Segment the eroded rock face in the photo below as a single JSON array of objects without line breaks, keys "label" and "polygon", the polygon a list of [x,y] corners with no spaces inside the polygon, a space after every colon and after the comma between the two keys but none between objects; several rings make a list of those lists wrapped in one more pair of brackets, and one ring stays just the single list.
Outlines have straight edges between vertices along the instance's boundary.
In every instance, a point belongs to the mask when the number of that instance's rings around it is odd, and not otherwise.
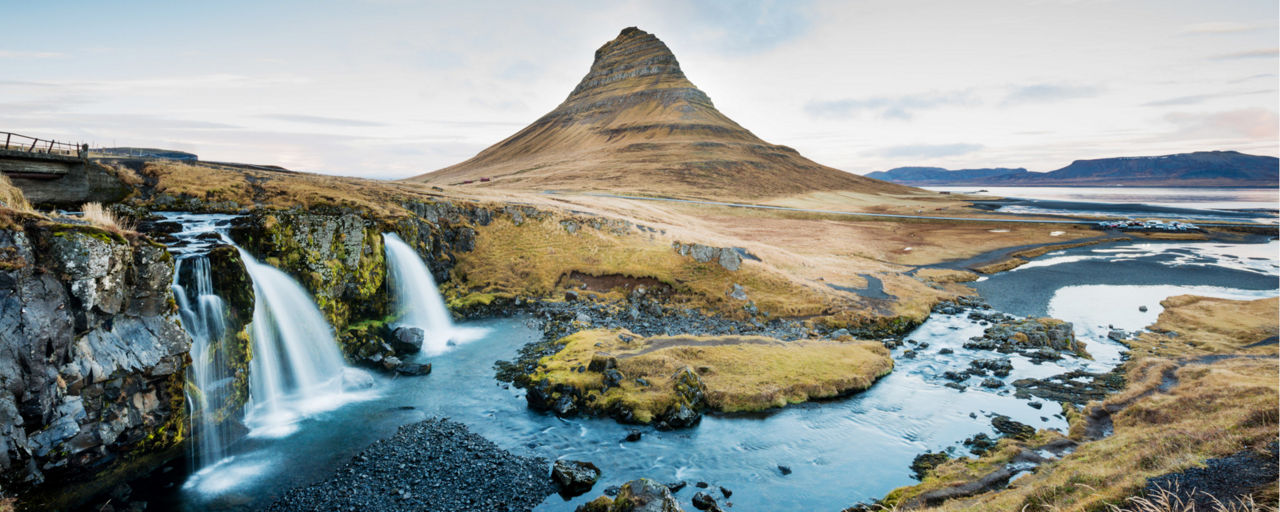
[{"label": "eroded rock face", "polygon": [[738,270],[742,263],[742,256],[736,249],[713,247],[700,244],[690,244],[678,242],[673,242],[673,248],[683,256],[688,256],[702,263],[715,262],[727,270],[732,271]]},{"label": "eroded rock face", "polygon": [[131,471],[117,454],[129,452],[131,462],[177,447],[186,434],[186,411],[182,388],[191,340],[177,321],[170,284],[174,266],[166,250],[145,240],[131,241],[93,228],[59,225],[27,217],[20,228],[0,230],[0,393],[0,464],[4,488],[30,496],[26,503],[68,504],[82,484],[112,485],[103,478],[87,477],[104,469],[124,469],[112,475],[119,479]]}]

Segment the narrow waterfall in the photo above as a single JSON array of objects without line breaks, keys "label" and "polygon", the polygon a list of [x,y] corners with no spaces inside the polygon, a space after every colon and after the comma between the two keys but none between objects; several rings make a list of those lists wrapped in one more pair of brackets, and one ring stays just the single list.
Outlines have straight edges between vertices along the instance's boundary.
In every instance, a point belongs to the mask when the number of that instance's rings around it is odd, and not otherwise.
[{"label": "narrow waterfall", "polygon": [[335,408],[356,398],[343,392],[373,386],[372,377],[363,371],[346,367],[329,325],[307,292],[287,274],[269,265],[260,263],[241,248],[240,255],[254,284],[255,300],[252,327],[253,354],[250,366],[250,406],[246,421],[254,437],[280,437],[296,431],[296,421],[305,416]]},{"label": "narrow waterfall", "polygon": [[439,354],[447,350],[452,343],[461,343],[483,335],[483,330],[457,328],[453,325],[450,314],[429,270],[414,249],[393,233],[384,233],[383,237],[388,267],[388,280],[394,296],[394,306],[399,317],[398,324],[420,328],[424,331],[423,352],[429,355]]},{"label": "narrow waterfall", "polygon": [[[221,347],[225,333],[225,309],[222,299],[213,292],[209,259],[203,254],[185,255],[177,260],[172,287],[180,312],[182,323],[192,338],[190,377],[199,393],[188,395],[188,406],[198,423],[192,426],[195,431],[194,461],[198,465],[210,464],[225,457],[227,448],[233,439],[232,431],[224,426],[216,411],[229,399],[233,377],[225,358],[226,350]],[[179,283],[181,275],[189,275],[186,286]],[[189,294],[187,287],[193,287]]]}]

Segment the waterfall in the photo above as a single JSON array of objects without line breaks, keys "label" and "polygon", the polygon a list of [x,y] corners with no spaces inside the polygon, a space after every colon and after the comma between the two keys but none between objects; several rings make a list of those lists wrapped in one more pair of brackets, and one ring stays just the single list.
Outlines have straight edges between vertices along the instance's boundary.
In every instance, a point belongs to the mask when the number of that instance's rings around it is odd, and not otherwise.
[{"label": "waterfall", "polygon": [[423,352],[431,356],[444,352],[454,343],[462,343],[482,336],[484,331],[476,328],[461,329],[454,326],[449,312],[429,270],[414,249],[393,233],[384,233],[383,237],[388,269],[388,280],[394,295],[394,303],[398,317],[398,325],[417,327],[424,331]]},{"label": "waterfall", "polygon": [[[372,396],[373,377],[364,371],[346,367],[331,328],[308,294],[297,282],[281,271],[259,262],[229,240],[225,229],[233,215],[164,214],[167,220],[181,223],[182,231],[173,234],[179,241],[169,248],[177,259],[172,286],[182,324],[193,339],[186,401],[194,419],[192,457],[198,470],[184,486],[211,490],[243,476],[244,468],[234,469],[236,457],[228,450],[244,430],[233,423],[238,412],[244,411],[244,423],[251,437],[280,437],[292,433],[302,418]],[[228,344],[237,342],[225,323],[228,312],[221,297],[215,293],[208,251],[218,244],[235,245],[254,285],[253,319],[250,325],[249,400],[242,410],[232,407],[235,377]]]},{"label": "waterfall", "polygon": [[250,365],[250,406],[246,421],[252,437],[280,437],[296,431],[296,422],[303,417],[335,408],[356,398],[344,391],[372,386],[372,377],[363,371],[346,367],[329,325],[306,291],[286,273],[258,261],[241,248],[240,255],[254,284],[255,300],[252,327],[253,354]]},{"label": "waterfall", "polygon": [[[192,427],[197,432],[194,452],[196,464],[212,463],[224,457],[228,446],[233,439],[231,431],[223,426],[217,415],[217,410],[229,399],[233,377],[225,359],[226,350],[221,346],[225,333],[225,310],[222,299],[213,292],[209,260],[204,254],[184,256],[177,260],[172,287],[182,322],[193,341],[190,353],[192,363],[189,368],[189,375],[199,393],[188,397],[188,405],[193,417],[198,417],[200,422]],[[195,287],[190,295],[180,281],[180,277],[190,267],[190,277],[187,286]]]}]

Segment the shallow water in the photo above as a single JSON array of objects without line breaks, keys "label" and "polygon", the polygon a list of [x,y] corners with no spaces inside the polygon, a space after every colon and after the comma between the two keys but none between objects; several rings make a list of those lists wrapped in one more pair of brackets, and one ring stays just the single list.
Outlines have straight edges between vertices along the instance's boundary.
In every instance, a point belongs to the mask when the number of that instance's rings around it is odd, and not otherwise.
[{"label": "shallow water", "polygon": [[1134,187],[997,187],[975,186],[959,187],[949,186],[945,187],[923,187],[930,190],[969,193],[985,189],[984,195],[1019,198],[1089,202],[1144,204],[1157,206],[1221,210],[1244,209],[1280,209],[1280,190],[1272,188],[1212,188]]},{"label": "shallow water", "polygon": [[[999,413],[1038,427],[1066,428],[1056,404],[1046,403],[1038,410],[1011,395],[1011,385],[996,391],[979,388],[975,377],[963,393],[946,387],[941,372],[964,369],[975,358],[1010,357],[1015,371],[1005,382],[1027,377],[1048,377],[1077,367],[1102,372],[1119,363],[1123,347],[1105,339],[1111,327],[1133,330],[1152,323],[1160,310],[1158,300],[1173,294],[1194,293],[1243,298],[1276,295],[1279,270],[1274,242],[1259,245],[1225,244],[1148,243],[1074,249],[1051,254],[1029,266],[975,283],[996,309],[1023,315],[1052,315],[1072,322],[1095,359],[1036,364],[1020,356],[963,349],[961,344],[984,329],[964,315],[935,315],[906,338],[930,344],[913,360],[900,356],[912,343],[894,351],[898,367],[866,392],[845,399],[792,406],[767,414],[748,416],[707,416],[696,429],[661,433],[645,427],[642,442],[621,442],[631,428],[607,419],[562,419],[528,410],[520,390],[504,388],[493,379],[493,361],[512,357],[520,346],[538,339],[541,332],[521,318],[471,323],[462,327],[485,329],[485,336],[437,356],[420,358],[433,364],[433,374],[419,378],[376,378],[377,398],[313,416],[299,423],[297,432],[281,439],[246,439],[233,449],[234,457],[204,474],[201,489],[165,489],[152,499],[154,505],[192,510],[257,508],[266,505],[286,489],[321,479],[371,442],[391,435],[398,426],[433,416],[449,416],[515,453],[593,461],[605,474],[592,492],[568,503],[554,494],[538,510],[570,510],[609,487],[639,477],[708,482],[734,491],[731,501],[740,510],[838,510],[859,501],[881,497],[893,488],[912,483],[908,466],[917,453],[953,447],[964,454],[960,441],[979,432],[991,433],[989,414]],[[691,485],[678,495],[686,505],[695,490]],[[777,466],[788,465],[794,473],[783,476]],[[955,350],[950,356],[937,353],[945,347]]]}]

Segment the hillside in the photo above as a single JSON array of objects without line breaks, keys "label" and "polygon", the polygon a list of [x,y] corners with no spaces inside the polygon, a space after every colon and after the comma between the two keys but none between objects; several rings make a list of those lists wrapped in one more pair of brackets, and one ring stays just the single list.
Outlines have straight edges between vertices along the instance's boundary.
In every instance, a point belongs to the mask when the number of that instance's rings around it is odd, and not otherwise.
[{"label": "hillside", "polygon": [[787,146],[768,144],[717,110],[708,96],[687,79],[669,48],[654,36],[632,26],[598,49],[591,69],[563,103],[522,130],[461,163],[407,180],[442,185],[468,183],[473,187],[495,187],[504,189],[606,191],[698,197],[765,197],[829,190],[843,190],[872,193],[912,193],[910,188],[869,179],[815,163]]},{"label": "hillside", "polygon": [[1238,187],[1280,187],[1280,160],[1274,157],[1248,155],[1233,151],[1211,151],[1147,157],[1122,157],[1075,161],[1063,168],[1049,172],[1028,172],[1024,169],[987,169],[947,170],[939,168],[905,167],[867,174],[870,177],[915,186],[1145,186],[1178,187],[1227,186]]},{"label": "hillside", "polygon": [[916,186],[955,185],[980,185],[995,179],[1027,174],[1029,171],[1024,168],[990,168],[951,170],[936,167],[899,167],[885,171],[877,171],[864,175],[869,178]]}]

